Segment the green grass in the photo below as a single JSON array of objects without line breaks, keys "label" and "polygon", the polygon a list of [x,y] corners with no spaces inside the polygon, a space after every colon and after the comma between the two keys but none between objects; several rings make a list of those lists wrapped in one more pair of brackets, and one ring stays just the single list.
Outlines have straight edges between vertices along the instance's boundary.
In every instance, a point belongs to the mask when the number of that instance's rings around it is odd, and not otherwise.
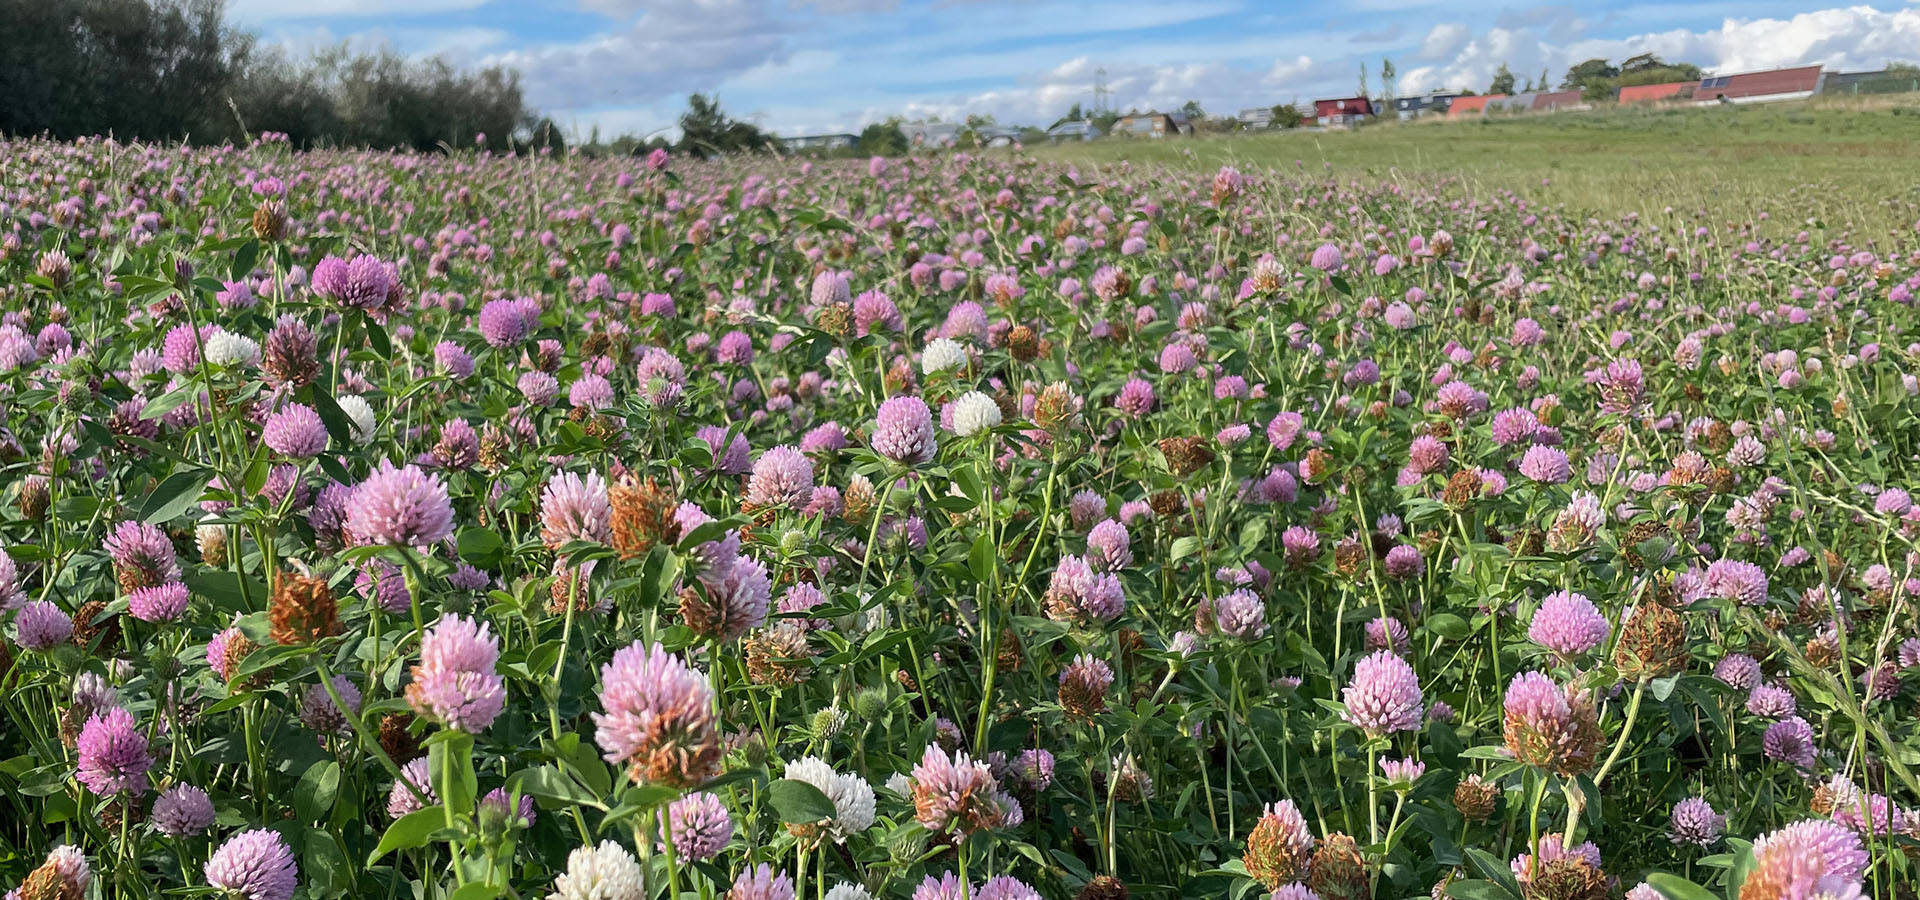
[{"label": "green grass", "polygon": [[1379,124],[1357,130],[1316,133],[1282,132],[1159,140],[1119,139],[1035,148],[1038,157],[1081,163],[1123,161],[1191,166],[1205,171],[1227,163],[1246,170],[1325,171],[1339,177],[1365,180],[1394,179],[1413,185],[1458,178],[1475,195],[1510,189],[1532,200],[1605,213],[1713,210],[1716,219],[1764,211],[1798,220],[1814,217],[1870,228],[1912,226],[1920,206],[1920,94],[1824,99],[1759,106],[1605,109],[1581,112]]}]

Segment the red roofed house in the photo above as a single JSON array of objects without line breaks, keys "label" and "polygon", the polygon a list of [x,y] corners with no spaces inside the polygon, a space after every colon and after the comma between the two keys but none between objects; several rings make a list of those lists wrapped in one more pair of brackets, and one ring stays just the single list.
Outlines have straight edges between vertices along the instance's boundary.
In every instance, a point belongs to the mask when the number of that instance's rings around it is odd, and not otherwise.
[{"label": "red roofed house", "polygon": [[1470,114],[1484,114],[1489,102],[1498,99],[1503,99],[1508,95],[1502,94],[1492,94],[1494,95],[1465,96],[1454,99],[1447,113],[1449,118],[1461,117]]},{"label": "red roofed house", "polygon": [[1694,81],[1620,87],[1618,99],[1619,103],[1649,102],[1685,99],[1690,96],[1695,85]]},{"label": "red roofed house", "polygon": [[1373,117],[1375,113],[1371,101],[1363,96],[1354,98],[1324,99],[1314,101],[1315,115],[1318,124],[1322,126],[1348,126]]},{"label": "red roofed house", "polygon": [[1701,105],[1722,102],[1743,104],[1808,98],[1819,92],[1824,78],[1823,67],[1811,66],[1709,77],[1701,80],[1693,92],[1694,102]]},{"label": "red roofed house", "polygon": [[1581,90],[1571,90],[1551,93],[1540,93],[1534,96],[1531,111],[1575,110],[1589,109],[1590,105],[1584,102]]}]

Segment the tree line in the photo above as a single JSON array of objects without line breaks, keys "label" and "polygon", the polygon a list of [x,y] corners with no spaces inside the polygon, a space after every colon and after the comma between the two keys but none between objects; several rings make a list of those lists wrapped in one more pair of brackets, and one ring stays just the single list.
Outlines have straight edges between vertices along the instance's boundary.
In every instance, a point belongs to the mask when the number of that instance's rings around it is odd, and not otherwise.
[{"label": "tree line", "polygon": [[499,66],[464,71],[444,59],[410,60],[388,49],[357,53],[342,45],[301,57],[258,44],[253,35],[226,23],[224,0],[0,0],[0,35],[6,35],[8,50],[0,55],[0,134],[68,139],[109,134],[118,138],[212,144],[243,141],[262,132],[281,132],[296,147],[342,146],[426,150],[442,147],[472,147],[482,134],[494,149],[561,145],[559,130],[526,107],[516,72]]}]

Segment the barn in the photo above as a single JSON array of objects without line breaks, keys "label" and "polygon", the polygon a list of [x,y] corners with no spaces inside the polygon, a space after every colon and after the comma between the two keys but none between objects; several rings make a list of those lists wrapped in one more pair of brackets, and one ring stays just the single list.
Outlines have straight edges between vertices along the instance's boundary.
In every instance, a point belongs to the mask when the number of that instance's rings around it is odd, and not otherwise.
[{"label": "barn", "polygon": [[1314,101],[1315,117],[1319,125],[1331,127],[1354,125],[1373,117],[1375,113],[1371,100],[1364,97],[1321,99]]},{"label": "barn", "polygon": [[1503,94],[1488,95],[1466,96],[1455,98],[1450,105],[1448,112],[1448,118],[1456,118],[1471,115],[1483,115],[1492,101],[1505,99],[1507,95]]},{"label": "barn", "polygon": [[1703,78],[1691,93],[1696,104],[1730,103],[1739,104],[1771,102],[1808,98],[1819,92],[1824,78],[1823,67],[1810,66],[1716,76]]},{"label": "barn", "polygon": [[1618,99],[1619,103],[1651,102],[1684,100],[1690,97],[1695,86],[1696,82],[1673,82],[1656,84],[1626,86],[1619,89]]}]

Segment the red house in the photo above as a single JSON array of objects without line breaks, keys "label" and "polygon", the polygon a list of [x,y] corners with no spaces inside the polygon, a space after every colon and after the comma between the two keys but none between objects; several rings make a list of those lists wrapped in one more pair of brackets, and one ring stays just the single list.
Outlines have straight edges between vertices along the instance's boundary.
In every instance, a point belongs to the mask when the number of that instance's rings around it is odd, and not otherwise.
[{"label": "red house", "polygon": [[1819,92],[1823,79],[1823,68],[1819,65],[1708,77],[1702,79],[1692,93],[1695,103],[1703,105],[1715,103],[1753,103],[1807,98]]},{"label": "red house", "polygon": [[1652,102],[1687,99],[1692,93],[1695,86],[1694,82],[1675,82],[1671,83],[1626,86],[1619,89],[1618,99],[1619,103]]},{"label": "red house", "polygon": [[1314,101],[1315,115],[1318,125],[1331,127],[1352,125],[1374,116],[1375,112],[1371,101],[1364,97],[1335,99],[1322,99]]},{"label": "red house", "polygon": [[1450,107],[1448,113],[1448,118],[1454,118],[1477,114],[1484,114],[1490,101],[1506,98],[1506,94],[1492,94],[1456,98]]}]

